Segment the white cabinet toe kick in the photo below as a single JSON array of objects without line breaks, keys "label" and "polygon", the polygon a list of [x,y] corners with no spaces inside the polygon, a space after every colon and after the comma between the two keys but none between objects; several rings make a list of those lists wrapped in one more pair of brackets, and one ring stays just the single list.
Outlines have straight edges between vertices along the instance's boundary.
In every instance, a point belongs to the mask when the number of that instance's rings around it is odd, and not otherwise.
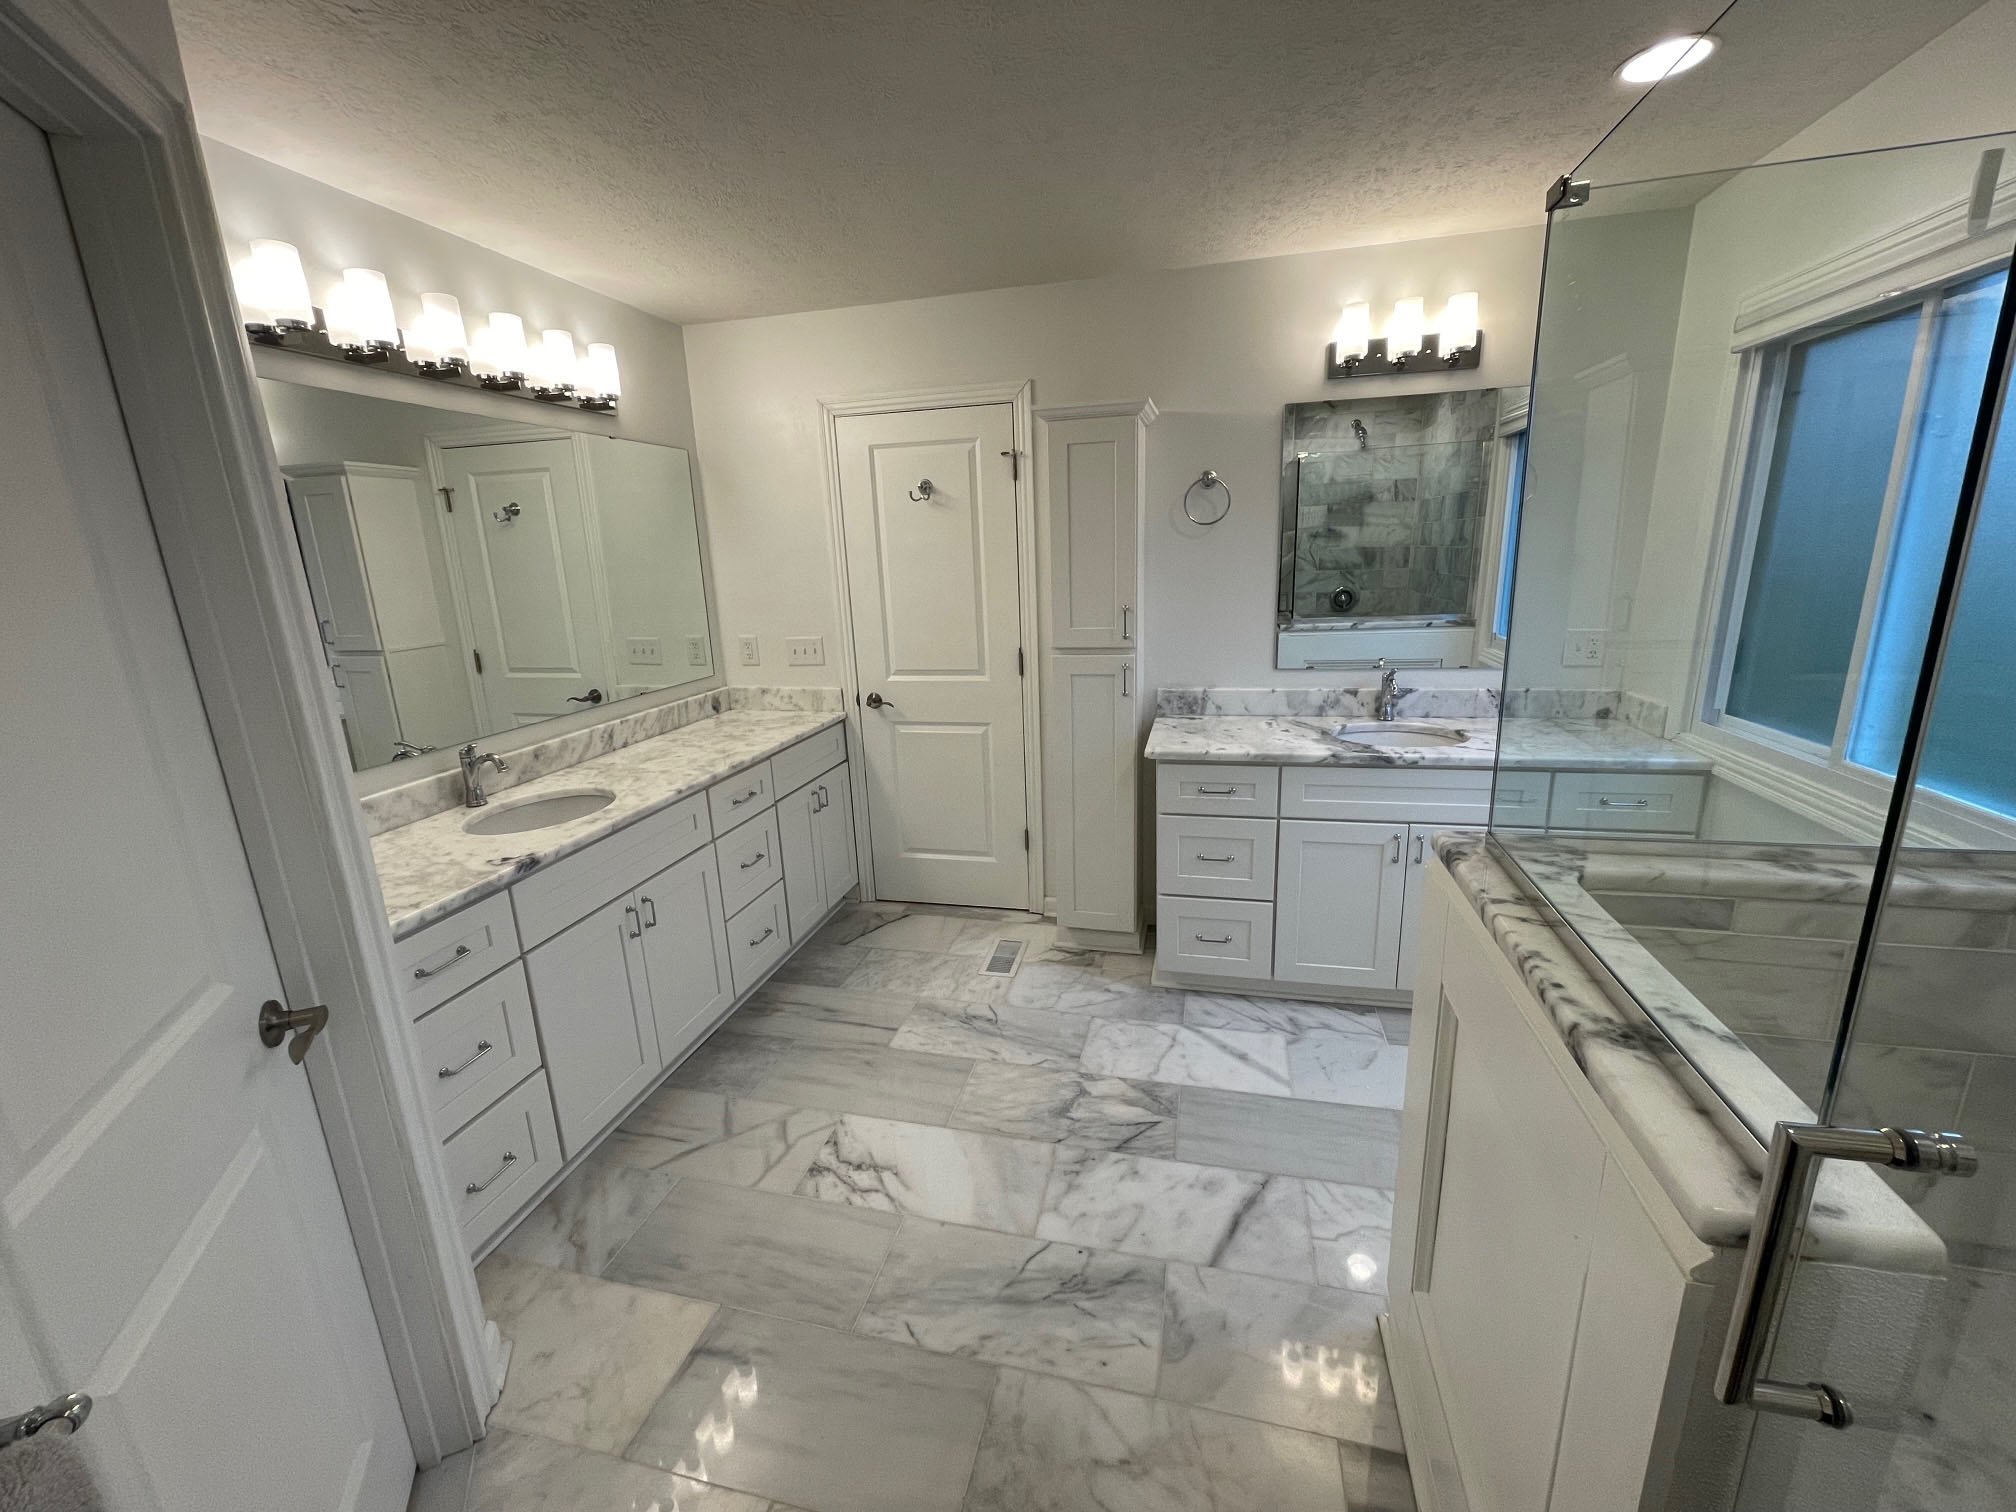
[{"label": "white cabinet toe kick", "polygon": [[844,732],[835,727],[635,822],[398,942],[395,946],[435,1128],[467,1247],[478,1258],[585,1157],[836,910],[857,881]]}]

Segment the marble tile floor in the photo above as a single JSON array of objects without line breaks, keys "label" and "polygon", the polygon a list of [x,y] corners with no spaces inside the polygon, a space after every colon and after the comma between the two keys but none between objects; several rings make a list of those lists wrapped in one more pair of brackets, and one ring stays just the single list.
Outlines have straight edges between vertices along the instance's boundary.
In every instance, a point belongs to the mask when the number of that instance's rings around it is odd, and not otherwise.
[{"label": "marble tile floor", "polygon": [[[879,904],[849,907],[646,1102],[478,1267],[486,1306],[515,1349],[489,1437],[416,1483],[414,1512],[1104,1512],[1413,1512],[1380,1339],[1408,1015],[1152,988],[1150,959],[1058,948],[1053,927],[1026,914]],[[1027,946],[1014,978],[980,977],[980,959],[1004,936]]]}]

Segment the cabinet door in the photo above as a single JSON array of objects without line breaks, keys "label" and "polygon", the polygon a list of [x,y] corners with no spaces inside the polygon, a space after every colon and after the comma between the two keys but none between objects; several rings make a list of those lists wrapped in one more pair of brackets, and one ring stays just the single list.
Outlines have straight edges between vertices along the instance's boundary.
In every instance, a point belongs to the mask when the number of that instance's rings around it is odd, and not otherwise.
[{"label": "cabinet door", "polygon": [[618,898],[538,948],[526,958],[539,1034],[544,1053],[564,1152],[569,1158],[604,1128],[660,1073],[661,1065],[642,950],[642,918],[633,896]]},{"label": "cabinet door", "polygon": [[347,654],[330,660],[330,675],[336,687],[347,741],[359,770],[378,766],[393,760],[394,744],[402,736],[385,657],[369,652]]},{"label": "cabinet door", "polygon": [[1132,932],[1139,924],[1137,820],[1137,738],[1132,657],[1071,655],[1051,657],[1054,706],[1058,712],[1056,763],[1060,797],[1053,810],[1060,820],[1052,837],[1059,925],[1080,929]]},{"label": "cabinet door", "polygon": [[1274,975],[1280,980],[1392,990],[1397,984],[1406,872],[1407,826],[1395,824],[1285,820],[1280,822]]},{"label": "cabinet door", "polygon": [[1410,825],[1402,913],[1402,928],[1397,984],[1401,990],[1412,990],[1415,982],[1420,939],[1420,922],[1426,873],[1434,859],[1433,844],[1435,836],[1447,832],[1477,832],[1474,826],[1426,824]]},{"label": "cabinet door", "polygon": [[646,881],[638,888],[637,905],[644,929],[641,943],[661,1066],[673,1062],[733,999],[716,859],[709,846]]},{"label": "cabinet door", "polygon": [[825,886],[815,833],[819,783],[813,782],[790,793],[777,802],[775,816],[782,856],[790,939],[794,944],[803,938],[825,911]]},{"label": "cabinet door", "polygon": [[1044,422],[1048,452],[1047,485],[1052,567],[1051,648],[1056,649],[1130,650],[1138,637],[1137,578],[1141,429],[1132,414]]},{"label": "cabinet door", "polygon": [[360,543],[344,477],[337,473],[288,478],[287,490],[322,640],[333,652],[379,651],[381,643]]},{"label": "cabinet door", "polygon": [[848,765],[844,763],[822,776],[815,785],[820,798],[814,817],[814,830],[824,885],[824,908],[831,909],[859,881]]}]

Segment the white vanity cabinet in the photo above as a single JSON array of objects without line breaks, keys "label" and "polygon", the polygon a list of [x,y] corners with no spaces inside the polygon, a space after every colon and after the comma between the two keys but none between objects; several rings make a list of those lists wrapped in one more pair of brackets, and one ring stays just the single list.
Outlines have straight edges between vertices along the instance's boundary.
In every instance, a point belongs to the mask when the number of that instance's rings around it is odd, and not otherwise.
[{"label": "white vanity cabinet", "polygon": [[1286,996],[1357,997],[1393,1002],[1412,988],[1422,879],[1436,833],[1485,823],[1492,774],[1483,769],[1160,763],[1157,773],[1157,976],[1178,985],[1236,981],[1251,991],[1274,983]]},{"label": "white vanity cabinet", "polygon": [[675,1062],[735,997],[725,940],[722,892],[712,848],[699,851],[646,881],[638,890],[642,950],[662,1066]]},{"label": "white vanity cabinet", "polygon": [[645,928],[637,897],[628,894],[609,903],[531,952],[525,959],[546,1051],[547,1067],[564,1154],[570,1157],[653,1081],[662,1067],[642,942]]},{"label": "white vanity cabinet", "polygon": [[777,808],[790,939],[795,946],[858,881],[847,764],[842,764],[780,798]]}]

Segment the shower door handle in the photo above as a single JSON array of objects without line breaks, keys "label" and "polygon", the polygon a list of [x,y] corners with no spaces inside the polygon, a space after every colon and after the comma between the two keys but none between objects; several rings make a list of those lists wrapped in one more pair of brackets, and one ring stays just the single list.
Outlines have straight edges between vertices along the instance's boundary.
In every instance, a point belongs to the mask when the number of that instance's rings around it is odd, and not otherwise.
[{"label": "shower door handle", "polygon": [[1792,1281],[1793,1269],[1803,1247],[1810,1204],[1821,1160],[1833,1158],[1932,1175],[1970,1176],[1979,1166],[1974,1150],[1957,1134],[1892,1128],[1872,1129],[1779,1121],[1773,1135],[1715,1386],[1722,1403],[1797,1417],[1845,1430],[1853,1421],[1853,1410],[1835,1389],[1821,1382],[1796,1383],[1760,1377],[1766,1349]]}]

